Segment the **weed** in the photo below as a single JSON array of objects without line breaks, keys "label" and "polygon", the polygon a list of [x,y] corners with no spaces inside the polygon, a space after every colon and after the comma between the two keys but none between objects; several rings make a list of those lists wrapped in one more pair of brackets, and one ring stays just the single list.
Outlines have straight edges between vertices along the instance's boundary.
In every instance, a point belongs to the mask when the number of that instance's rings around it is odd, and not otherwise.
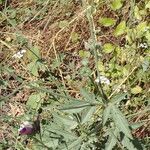
[{"label": "weed", "polygon": [[92,1],[88,0],[52,0],[45,0],[18,1],[0,0],[0,37],[0,74],[0,125],[0,149],[16,149],[20,150],[24,149],[77,150],[101,150],[122,149],[137,150],[148,149],[150,132],[149,128],[149,82],[150,74],[149,70],[150,60],[150,30],[149,15],[150,3],[146,0],[142,0],[138,2],[132,0],[131,2],[120,0],[105,1],[99,0]]}]

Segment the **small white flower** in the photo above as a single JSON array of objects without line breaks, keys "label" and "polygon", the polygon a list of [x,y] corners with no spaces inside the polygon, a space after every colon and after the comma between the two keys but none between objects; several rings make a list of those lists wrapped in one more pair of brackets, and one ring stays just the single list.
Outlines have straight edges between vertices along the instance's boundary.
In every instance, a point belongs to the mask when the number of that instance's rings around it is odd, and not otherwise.
[{"label": "small white flower", "polygon": [[141,43],[139,46],[139,48],[148,48],[148,47],[147,43]]},{"label": "small white flower", "polygon": [[98,83],[100,82],[108,85],[110,84],[110,80],[104,76],[100,76],[99,78],[95,79],[95,82]]},{"label": "small white flower", "polygon": [[19,59],[23,57],[24,53],[26,53],[26,49],[25,51],[24,49],[17,52],[17,53],[12,56],[12,58],[18,58]]},{"label": "small white flower", "polygon": [[24,121],[20,126],[20,128],[18,130],[20,131],[27,126],[32,127],[31,123],[27,121]]}]

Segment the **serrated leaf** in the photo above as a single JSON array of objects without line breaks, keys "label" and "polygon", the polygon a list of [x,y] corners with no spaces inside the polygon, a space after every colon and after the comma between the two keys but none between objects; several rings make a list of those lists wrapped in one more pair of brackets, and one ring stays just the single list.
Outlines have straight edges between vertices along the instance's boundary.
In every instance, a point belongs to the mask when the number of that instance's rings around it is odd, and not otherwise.
[{"label": "serrated leaf", "polygon": [[115,19],[111,18],[100,18],[99,21],[100,24],[106,27],[107,27],[115,25],[116,21]]},{"label": "serrated leaf", "polygon": [[123,4],[122,5],[122,0],[113,0],[113,3],[112,1],[111,6],[112,10],[117,10],[121,8]]},{"label": "serrated leaf", "polygon": [[103,116],[103,124],[104,126],[110,116],[111,108],[111,104],[107,104],[109,105],[104,109]]},{"label": "serrated leaf", "polygon": [[112,53],[110,52],[114,51],[115,47],[113,44],[109,43],[105,43],[103,46],[103,52],[106,53]]},{"label": "serrated leaf", "polygon": [[122,113],[116,106],[112,105],[111,114],[113,115],[111,115],[115,123],[117,128],[121,131],[128,137],[132,139],[131,129],[130,131],[128,122],[125,117]]},{"label": "serrated leaf", "polygon": [[81,124],[87,123],[89,121],[96,110],[96,107],[90,107],[88,108],[87,108],[82,111],[81,118]]},{"label": "serrated leaf", "polygon": [[123,21],[119,23],[116,28],[114,32],[115,37],[116,36],[119,36],[125,33],[126,31],[126,23],[127,22]]},{"label": "serrated leaf", "polygon": [[134,94],[138,94],[142,92],[142,88],[141,87],[137,85],[136,87],[135,85],[135,87],[131,89],[131,93]]}]

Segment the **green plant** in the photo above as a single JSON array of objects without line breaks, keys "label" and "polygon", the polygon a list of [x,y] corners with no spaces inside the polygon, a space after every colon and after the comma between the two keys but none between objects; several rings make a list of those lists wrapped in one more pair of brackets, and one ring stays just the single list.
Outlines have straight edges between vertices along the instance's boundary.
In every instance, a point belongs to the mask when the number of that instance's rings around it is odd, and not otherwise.
[{"label": "green plant", "polygon": [[[150,32],[149,23],[146,19],[149,8],[149,1],[142,1],[138,3],[134,1],[130,3],[122,0],[102,1],[90,1],[82,0],[82,8],[78,1],[58,1],[54,2],[39,0],[35,0],[34,4],[30,3],[23,3],[20,9],[16,10],[13,8],[9,7],[1,12],[2,20],[7,30],[12,29],[16,31],[12,34],[9,30],[8,36],[4,29],[4,34],[1,41],[1,50],[6,56],[2,61],[0,68],[1,73],[0,78],[0,83],[2,96],[0,98],[0,106],[2,109],[1,120],[2,128],[2,142],[0,142],[0,148],[5,149],[9,148],[16,149],[27,149],[74,150],[107,149],[105,150],[118,149],[140,150],[148,148],[149,131],[148,127],[149,103],[149,79],[150,75],[149,70],[150,59],[149,52],[149,38]],[[21,122],[28,121],[32,124],[39,116],[41,130],[32,135],[18,136],[18,130]],[[26,36],[24,28],[20,29],[20,25],[31,25],[37,21],[39,26],[34,27],[38,34],[31,29],[32,33],[35,37]],[[64,12],[64,8],[68,8],[67,11],[74,7],[73,3],[77,4],[84,10],[71,18],[67,18],[72,12]],[[85,21],[84,30],[88,32],[84,40],[80,30],[81,26],[75,30],[77,25]],[[59,17],[55,24],[51,24],[51,19],[55,18],[56,14],[60,14],[62,8],[63,12]],[[59,30],[52,37],[44,31],[48,29],[50,33],[51,29]],[[44,37],[50,39],[46,41],[48,46],[41,49],[44,44],[42,32]],[[64,51],[68,48],[77,47],[73,53]],[[48,10],[54,11],[55,15],[50,17],[45,13],[52,14]],[[19,19],[20,14],[25,11],[26,13]],[[11,57],[16,54],[21,54],[20,57]],[[53,52],[54,58],[48,56]],[[127,13],[130,6],[131,8],[129,14]],[[12,24],[12,19],[17,21]],[[42,26],[46,20],[46,25]],[[23,49],[25,53],[21,53]],[[24,6],[29,5],[29,8]],[[42,42],[42,47],[39,42]]]}]

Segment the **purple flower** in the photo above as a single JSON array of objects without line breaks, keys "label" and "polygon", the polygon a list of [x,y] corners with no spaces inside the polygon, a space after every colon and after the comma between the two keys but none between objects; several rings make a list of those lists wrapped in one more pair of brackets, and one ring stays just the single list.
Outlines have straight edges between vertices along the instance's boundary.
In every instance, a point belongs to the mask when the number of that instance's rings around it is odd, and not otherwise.
[{"label": "purple flower", "polygon": [[18,130],[20,135],[32,135],[40,132],[40,122],[38,117],[37,120],[36,120],[32,123],[31,123],[27,121],[23,122],[23,124],[21,124],[19,130]]},{"label": "purple flower", "polygon": [[33,126],[30,122],[26,121],[24,122],[22,122],[24,123],[20,125],[19,132],[20,135],[29,135],[33,134],[34,130]]}]

